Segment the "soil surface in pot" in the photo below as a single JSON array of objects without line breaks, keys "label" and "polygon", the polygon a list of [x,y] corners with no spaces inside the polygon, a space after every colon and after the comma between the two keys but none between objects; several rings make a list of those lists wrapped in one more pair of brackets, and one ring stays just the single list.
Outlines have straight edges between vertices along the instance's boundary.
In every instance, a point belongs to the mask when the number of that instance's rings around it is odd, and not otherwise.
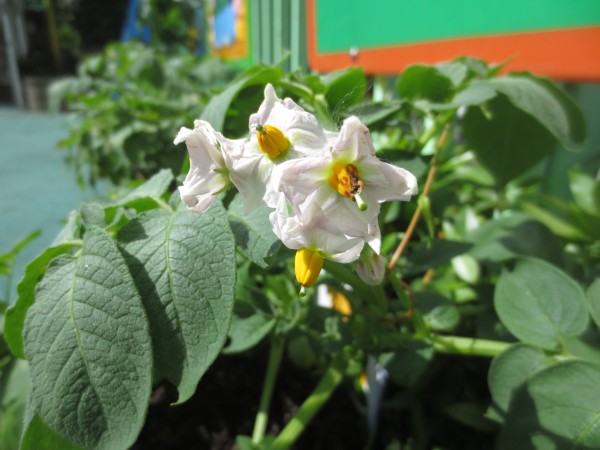
[{"label": "soil surface in pot", "polygon": [[[265,352],[252,352],[252,356],[242,355],[220,356],[201,380],[193,397],[182,405],[169,406],[176,398],[176,390],[166,382],[155,388],[144,428],[132,450],[184,450],[197,449],[222,450],[235,448],[235,440],[238,435],[251,436],[256,412],[258,407],[267,360]],[[347,389],[338,388],[333,395],[307,428],[294,448],[316,450],[363,449],[368,439],[364,417],[359,412]],[[284,359],[278,377],[271,405],[267,434],[275,436],[291,418],[319,381],[319,373],[299,369]]]}]

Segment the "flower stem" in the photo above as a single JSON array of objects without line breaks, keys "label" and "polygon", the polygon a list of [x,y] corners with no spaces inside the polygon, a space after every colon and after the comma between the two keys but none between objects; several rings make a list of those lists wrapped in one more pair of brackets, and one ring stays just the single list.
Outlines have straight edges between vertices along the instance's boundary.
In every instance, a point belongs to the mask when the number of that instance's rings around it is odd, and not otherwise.
[{"label": "flower stem", "polygon": [[[399,245],[391,258],[387,267],[388,271],[394,267],[407,245],[414,231],[422,213],[422,204],[419,203],[412,217],[408,227]],[[430,169],[426,180],[424,188],[421,194],[423,196],[427,196],[429,192],[437,171],[439,155],[444,147],[446,143],[449,126],[447,123],[437,143],[435,152],[431,161]]]},{"label": "flower stem", "polygon": [[474,356],[495,357],[513,344],[506,342],[482,339],[452,336],[443,336],[437,335],[431,337],[435,350],[441,353],[456,354]]},{"label": "flower stem", "polygon": [[263,385],[258,412],[256,416],[252,437],[252,443],[256,445],[260,444],[264,437],[268,420],[268,413],[277,375],[282,357],[284,348],[284,339],[279,336],[273,336],[271,340],[271,345],[267,369]]},{"label": "flower stem", "polygon": [[285,427],[273,442],[269,449],[272,450],[283,450],[288,448],[293,445],[316,414],[329,398],[343,379],[343,373],[333,363],[324,374],[318,385],[308,398],[304,402],[296,414]]}]

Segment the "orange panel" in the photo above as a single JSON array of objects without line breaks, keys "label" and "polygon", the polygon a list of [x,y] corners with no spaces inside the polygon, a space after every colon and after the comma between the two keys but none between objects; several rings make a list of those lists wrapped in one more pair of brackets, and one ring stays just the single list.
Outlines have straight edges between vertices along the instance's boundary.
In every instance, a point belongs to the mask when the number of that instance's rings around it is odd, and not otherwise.
[{"label": "orange panel", "polygon": [[321,54],[317,52],[316,43],[317,33],[315,11],[315,0],[307,0],[307,30],[309,67],[314,70],[324,72],[360,65],[367,73],[380,74],[398,74],[409,65],[417,63],[431,64],[453,59],[460,56],[469,56],[482,59],[488,62],[501,62],[512,58],[506,69],[513,71],[527,70],[561,80],[580,81],[600,81],[600,26],[539,31],[443,40],[386,47],[358,50],[358,54],[352,57],[349,52],[336,52]]}]

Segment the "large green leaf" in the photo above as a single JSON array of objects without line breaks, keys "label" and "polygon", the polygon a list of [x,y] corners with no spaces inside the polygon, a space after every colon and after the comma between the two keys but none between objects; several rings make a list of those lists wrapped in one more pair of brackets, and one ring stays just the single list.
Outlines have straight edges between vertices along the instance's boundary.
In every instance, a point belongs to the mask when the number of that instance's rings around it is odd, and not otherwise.
[{"label": "large green leaf", "polygon": [[401,98],[410,100],[419,99],[425,99],[434,102],[442,102],[449,99],[453,94],[454,88],[452,79],[433,66],[418,65],[414,65],[407,68],[398,79],[397,90]]},{"label": "large green leaf", "polygon": [[4,327],[4,333],[6,341],[14,355],[20,358],[25,358],[23,347],[23,339],[22,334],[24,321],[28,310],[35,301],[35,289],[38,282],[45,272],[50,261],[60,255],[67,253],[73,246],[73,242],[66,242],[56,246],[47,248],[35,259],[27,265],[24,276],[17,287],[18,297],[16,302],[6,311]]},{"label": "large green leaf", "polygon": [[488,221],[469,235],[469,239],[474,244],[469,254],[479,260],[491,262],[500,262],[520,256],[532,256],[556,263],[560,262],[562,257],[562,251],[556,238],[545,226],[524,214],[518,213]]},{"label": "large green leaf", "polygon": [[517,344],[510,347],[495,358],[492,362],[488,375],[488,383],[493,401],[489,415],[502,421],[508,409],[514,391],[519,388],[526,379],[546,365],[546,355],[541,349],[523,344]]},{"label": "large green leaf", "polygon": [[213,96],[202,113],[202,119],[207,121],[218,131],[222,131],[224,126],[226,115],[230,105],[242,90],[249,86],[258,85],[276,82],[282,75],[281,69],[275,68],[255,67],[241,74],[237,79],[218,95]]},{"label": "large green leaf", "polygon": [[507,96],[515,106],[533,117],[562,143],[567,144],[571,141],[582,142],[585,137],[585,125],[582,113],[573,101],[557,86],[551,81],[545,78],[537,77],[527,73],[520,73],[492,79],[487,81],[496,91]]},{"label": "large green leaf", "polygon": [[98,228],[91,228],[86,232],[81,253],[77,256],[63,256],[52,262],[36,291],[36,302],[28,311],[24,327],[25,354],[30,363],[31,385],[30,399],[32,408],[49,427],[76,444],[89,449],[111,449],[126,448],[134,442],[143,424],[151,391],[152,375],[152,349],[148,324],[141,300],[124,260],[114,240]]},{"label": "large green leaf", "polygon": [[496,91],[490,86],[478,80],[476,80],[469,83],[464,89],[460,91],[450,100],[446,102],[432,102],[428,100],[418,100],[414,102],[415,106],[424,110],[446,110],[458,108],[462,106],[466,106],[479,105],[491,99],[497,95]]},{"label": "large green leaf", "polygon": [[597,384],[600,377],[600,365],[576,360],[572,360],[556,364],[533,375],[525,383],[514,395],[498,443],[499,450],[576,450],[591,450],[600,448],[600,391]]},{"label": "large green leaf", "polygon": [[540,161],[554,149],[556,138],[536,119],[516,106],[504,95],[499,95],[487,102],[485,112],[479,107],[470,107],[465,115],[463,128],[466,142],[475,152],[480,163],[493,174],[498,184],[502,186],[509,181],[522,174]]},{"label": "large green leaf", "polygon": [[513,271],[503,271],[496,287],[494,301],[496,310],[502,322],[514,336],[526,343],[551,350],[556,349],[564,336],[577,336],[583,333],[589,322],[584,293],[580,286],[561,270],[541,260],[526,258],[518,261]]},{"label": "large green leaf", "polygon": [[249,259],[261,267],[265,268],[269,265],[264,259],[271,256],[276,252],[280,245],[280,241],[272,230],[272,226],[269,220],[270,209],[266,207],[257,208],[248,214],[244,214],[242,198],[238,194],[230,204],[228,209],[230,226],[235,238],[236,247]]},{"label": "large green leaf", "polygon": [[334,117],[337,111],[346,109],[353,106],[361,103],[364,99],[367,87],[367,82],[365,74],[361,68],[357,67],[330,73],[323,76],[322,81],[326,88],[325,96],[331,112]]},{"label": "large green leaf", "polygon": [[181,209],[172,214],[161,209],[145,213],[131,222],[120,231],[118,238],[144,302],[152,331],[155,367],[155,381],[166,378],[179,389],[179,402],[187,400],[194,392],[198,382],[215,358],[225,342],[232,314],[235,271],[234,240],[227,221],[227,215],[220,202],[215,202],[207,212],[200,214]]}]

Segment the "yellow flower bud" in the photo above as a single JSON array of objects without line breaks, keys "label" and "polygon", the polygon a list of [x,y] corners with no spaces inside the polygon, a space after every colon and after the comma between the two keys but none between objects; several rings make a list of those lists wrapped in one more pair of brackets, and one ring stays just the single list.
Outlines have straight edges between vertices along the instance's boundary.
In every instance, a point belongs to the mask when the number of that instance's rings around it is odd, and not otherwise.
[{"label": "yellow flower bud", "polygon": [[297,281],[304,287],[311,287],[315,282],[318,277],[323,266],[323,258],[318,252],[305,248],[297,250],[295,257],[295,273]]},{"label": "yellow flower bud", "polygon": [[283,153],[290,147],[290,143],[284,135],[281,130],[276,127],[269,125],[258,125],[256,128],[256,134],[258,141],[259,148],[272,159],[279,157]]}]

